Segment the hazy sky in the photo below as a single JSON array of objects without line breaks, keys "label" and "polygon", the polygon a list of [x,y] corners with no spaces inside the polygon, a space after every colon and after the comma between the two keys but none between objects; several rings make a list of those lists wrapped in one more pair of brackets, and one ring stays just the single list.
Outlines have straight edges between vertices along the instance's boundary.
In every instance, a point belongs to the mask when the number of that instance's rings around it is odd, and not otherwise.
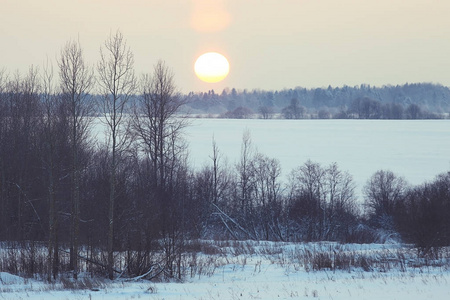
[{"label": "hazy sky", "polygon": [[[99,57],[99,48],[111,31],[121,30],[135,56],[135,68],[138,73],[150,72],[157,59],[163,59],[174,70],[176,83],[182,92],[215,90],[220,93],[224,87],[243,89],[257,89],[271,90],[297,87],[317,87],[368,84],[375,85],[431,82],[450,85],[450,0],[444,0],[0,0],[0,68],[5,68],[11,73],[17,69],[23,73],[31,64],[42,65],[47,56],[54,60],[64,44],[71,39],[79,39],[89,62],[94,65]],[[193,66],[197,56],[208,51],[217,51],[225,55],[230,61],[230,74],[223,82],[212,84],[203,83],[194,75]]]}]

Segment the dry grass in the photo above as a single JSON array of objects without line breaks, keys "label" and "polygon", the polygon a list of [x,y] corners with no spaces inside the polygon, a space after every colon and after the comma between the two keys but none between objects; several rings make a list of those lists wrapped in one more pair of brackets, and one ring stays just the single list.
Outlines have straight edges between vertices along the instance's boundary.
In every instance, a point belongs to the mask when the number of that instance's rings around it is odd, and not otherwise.
[{"label": "dry grass", "polygon": [[[293,243],[254,241],[218,241],[194,240],[186,243],[185,252],[181,253],[177,261],[180,270],[178,279],[182,281],[189,278],[210,277],[222,271],[225,266],[231,266],[232,270],[248,267],[253,268],[255,273],[261,270],[261,265],[274,264],[285,268],[286,273],[304,271],[309,272],[326,271],[369,272],[386,273],[394,270],[404,272],[411,270],[437,269],[444,271],[450,270],[450,248],[441,248],[438,254],[431,257],[421,257],[414,248],[389,245],[385,247],[377,246],[359,246],[335,243]],[[45,262],[46,258],[46,247],[39,247],[35,246],[33,250],[28,247],[22,248],[18,244],[14,247],[2,244],[0,248],[0,272],[6,272],[28,278],[46,278]],[[68,256],[62,251],[61,256],[61,272],[59,277],[53,284],[53,289],[76,290],[91,290],[102,289],[108,284],[102,279],[104,277],[102,268],[87,261],[80,262],[81,279],[73,280],[68,272]],[[117,269],[124,271],[121,278],[125,279],[130,278],[126,275],[127,265],[127,257],[130,253],[116,253]],[[165,272],[159,272],[155,266],[155,271],[147,276],[136,278],[143,280],[151,278],[153,282],[169,280]],[[160,251],[151,254],[149,265],[159,266],[157,262],[163,262],[165,253]],[[101,250],[90,254],[91,259],[100,261],[105,258]],[[253,258],[257,257],[256,263]]]}]

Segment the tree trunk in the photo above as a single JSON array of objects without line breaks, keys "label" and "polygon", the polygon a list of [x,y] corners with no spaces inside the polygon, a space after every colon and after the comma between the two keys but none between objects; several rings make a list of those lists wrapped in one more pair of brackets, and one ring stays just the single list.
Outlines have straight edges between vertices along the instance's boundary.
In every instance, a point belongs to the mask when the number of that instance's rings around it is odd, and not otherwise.
[{"label": "tree trunk", "polygon": [[113,141],[112,150],[111,173],[110,174],[110,189],[109,208],[109,212],[108,217],[109,221],[108,234],[108,243],[107,241],[108,248],[107,250],[108,254],[107,261],[108,276],[111,281],[114,277],[113,269],[114,269],[113,245],[114,235],[114,212],[115,192],[116,170],[116,143],[115,130],[113,130],[112,137]]}]

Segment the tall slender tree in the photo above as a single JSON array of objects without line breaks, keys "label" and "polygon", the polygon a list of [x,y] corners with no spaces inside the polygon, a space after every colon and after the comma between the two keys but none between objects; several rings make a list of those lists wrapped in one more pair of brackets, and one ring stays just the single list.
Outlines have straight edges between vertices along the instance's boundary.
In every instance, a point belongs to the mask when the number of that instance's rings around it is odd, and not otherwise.
[{"label": "tall slender tree", "polygon": [[100,50],[100,60],[97,65],[98,77],[98,83],[102,97],[99,103],[99,108],[103,115],[103,120],[108,129],[108,145],[111,157],[110,174],[110,184],[109,207],[108,220],[109,218],[108,230],[107,247],[108,257],[107,268],[109,278],[113,280],[113,272],[114,262],[113,251],[114,229],[114,211],[116,195],[116,177],[120,153],[124,150],[128,140],[128,132],[127,123],[125,119],[129,100],[136,91],[136,80],[134,70],[134,58],[133,54],[127,45],[126,41],[120,31],[116,31],[116,33],[109,36]]},{"label": "tall slender tree", "polygon": [[50,283],[53,274],[54,279],[57,274],[57,265],[56,261],[57,255],[57,247],[56,240],[57,224],[55,199],[56,189],[55,187],[56,183],[55,175],[56,145],[54,130],[57,125],[56,119],[57,103],[58,98],[56,96],[53,81],[53,69],[48,63],[44,67],[44,72],[42,76],[42,102],[43,110],[42,127],[43,135],[42,139],[44,144],[43,159],[42,159],[48,183],[47,186],[48,191],[47,195],[48,201],[48,217],[49,221],[48,236],[48,264],[47,279]]},{"label": "tall slender tree", "polygon": [[[38,127],[38,117],[40,113],[40,101],[39,97],[40,89],[40,85],[37,67],[31,66],[26,76],[22,77],[17,72],[11,81],[9,81],[8,92],[7,114],[8,140],[5,146],[6,148],[10,173],[8,183],[10,190],[8,198],[9,204],[11,209],[10,213],[14,216],[15,224],[9,227],[16,232],[9,232],[19,240],[22,240],[35,233],[35,225],[40,225],[39,215],[37,214],[29,197],[34,183],[36,183],[37,170],[35,164],[39,161],[35,159],[36,132]],[[29,215],[30,220],[26,220]]]},{"label": "tall slender tree", "polygon": [[89,93],[94,83],[93,71],[87,64],[84,59],[82,48],[79,42],[69,41],[61,50],[60,56],[58,61],[60,82],[62,95],[65,106],[69,113],[69,120],[71,131],[70,135],[71,151],[71,166],[70,170],[71,186],[71,234],[70,263],[74,278],[77,279],[78,269],[79,226],[80,214],[80,175],[81,171],[80,152],[83,146],[88,139],[89,127],[91,123],[88,117],[92,112],[93,105]]},{"label": "tall slender tree", "polygon": [[6,155],[6,151],[5,144],[6,146],[7,124],[7,99],[6,95],[7,87],[7,75],[5,69],[1,69],[0,72],[0,228],[4,228],[2,229],[0,231],[0,238],[3,238],[5,236],[4,230],[7,224],[6,182],[6,165],[5,161]]}]

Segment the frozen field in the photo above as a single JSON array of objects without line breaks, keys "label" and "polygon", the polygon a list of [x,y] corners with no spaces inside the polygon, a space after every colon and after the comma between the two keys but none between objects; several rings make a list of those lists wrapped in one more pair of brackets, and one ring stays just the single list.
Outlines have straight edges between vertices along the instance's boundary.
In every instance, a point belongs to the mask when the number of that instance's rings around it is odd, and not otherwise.
[{"label": "frozen field", "polygon": [[[61,283],[50,285],[31,279],[26,280],[6,273],[0,273],[0,299],[58,300],[73,299],[103,299],[107,300],[120,299],[126,300],[137,299],[266,299],[323,299],[346,300],[357,299],[375,300],[384,299],[397,300],[450,299],[450,272],[447,266],[430,267],[426,266],[417,267],[408,262],[408,249],[400,249],[398,245],[372,245],[302,244],[292,244],[260,242],[261,248],[248,246],[250,242],[240,242],[244,245],[234,249],[223,247],[220,254],[210,255],[198,254],[195,265],[191,264],[188,268],[197,268],[193,273],[199,275],[189,276],[189,269],[186,282],[155,283],[144,281],[131,282],[123,280],[113,282],[93,280],[95,289],[73,290],[63,290]],[[326,270],[318,271],[312,270],[313,264],[305,258],[319,249],[329,249],[332,254],[335,249],[338,253],[350,253],[357,258],[363,254],[370,259],[379,260],[385,258],[385,262],[368,271],[361,268],[352,268],[348,270]],[[398,257],[402,257],[402,263],[393,263]]]},{"label": "frozen field", "polygon": [[227,157],[231,165],[239,160],[243,131],[249,129],[253,144],[257,150],[270,157],[279,159],[284,176],[294,168],[301,165],[309,159],[325,166],[335,161],[342,170],[347,170],[353,177],[357,185],[357,194],[372,174],[381,169],[390,170],[403,177],[412,184],[419,184],[432,179],[438,174],[450,170],[450,120],[283,120],[263,120],[255,119],[243,120],[221,119],[193,119],[190,127],[187,128],[187,139],[190,145],[190,155],[192,163],[196,168],[206,164],[211,164],[212,144],[213,135],[223,157]]}]

